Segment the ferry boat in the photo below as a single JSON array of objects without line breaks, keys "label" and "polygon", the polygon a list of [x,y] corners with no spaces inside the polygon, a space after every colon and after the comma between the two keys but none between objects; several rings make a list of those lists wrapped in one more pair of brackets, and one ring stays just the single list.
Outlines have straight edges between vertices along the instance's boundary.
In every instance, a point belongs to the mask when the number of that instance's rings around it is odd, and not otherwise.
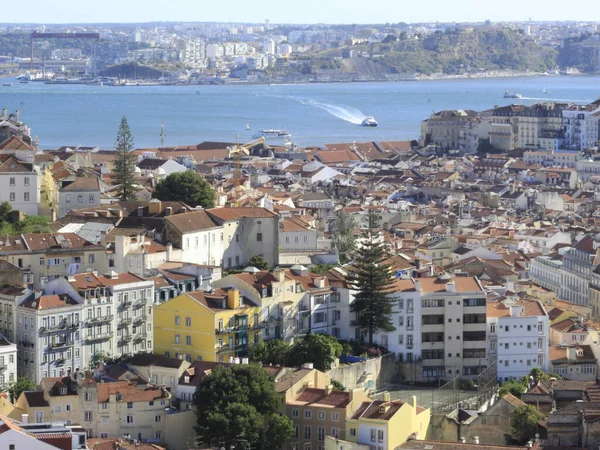
[{"label": "ferry boat", "polygon": [[253,139],[258,139],[262,137],[269,141],[280,140],[286,141],[291,138],[291,134],[284,130],[274,129],[265,129],[259,131],[253,135]]},{"label": "ferry boat", "polygon": [[370,116],[366,116],[361,123],[362,126],[373,127],[374,127],[378,126],[378,122],[376,121],[374,117]]},{"label": "ferry boat", "polygon": [[514,98],[518,99],[522,98],[522,95],[518,93],[515,92],[505,91],[504,96],[504,98]]}]

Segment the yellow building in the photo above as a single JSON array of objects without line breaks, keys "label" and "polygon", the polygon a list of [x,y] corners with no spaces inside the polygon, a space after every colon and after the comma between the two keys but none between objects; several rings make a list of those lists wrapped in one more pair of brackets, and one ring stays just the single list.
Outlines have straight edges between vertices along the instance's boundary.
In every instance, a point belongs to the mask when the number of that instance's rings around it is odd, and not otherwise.
[{"label": "yellow building", "polygon": [[154,352],[167,356],[182,357],[188,361],[198,360],[228,362],[231,358],[248,356],[250,346],[259,342],[261,322],[259,318],[259,307],[243,296],[235,289],[223,290],[219,289],[212,293],[200,291],[185,293],[175,298],[156,306],[154,321]]},{"label": "yellow building", "polygon": [[39,215],[48,217],[53,221],[57,219],[58,205],[58,186],[52,175],[52,173],[48,166],[46,166],[41,170],[40,185],[40,202],[38,207]]},{"label": "yellow building", "polygon": [[410,437],[421,440],[425,438],[430,420],[430,410],[416,405],[416,397],[412,396],[412,403],[397,401],[389,401],[389,398],[382,401],[364,401],[346,422],[346,440],[357,443],[369,445],[371,449],[382,450],[392,450],[404,442]]}]

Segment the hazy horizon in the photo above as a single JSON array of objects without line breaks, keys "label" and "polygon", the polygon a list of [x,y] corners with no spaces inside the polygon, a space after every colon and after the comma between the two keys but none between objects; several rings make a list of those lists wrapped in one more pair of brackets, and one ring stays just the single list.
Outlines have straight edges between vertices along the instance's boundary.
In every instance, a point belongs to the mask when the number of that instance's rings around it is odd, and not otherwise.
[{"label": "hazy horizon", "polygon": [[500,8],[495,4],[486,5],[479,0],[463,0],[458,4],[441,0],[430,0],[424,7],[416,7],[397,0],[378,0],[368,3],[356,0],[305,0],[300,3],[283,3],[272,0],[256,0],[252,2],[236,0],[230,1],[226,9],[219,4],[207,4],[191,0],[173,0],[166,9],[159,0],[105,0],[101,3],[85,4],[75,0],[56,0],[51,3],[41,0],[30,0],[26,9],[5,9],[0,20],[2,24],[116,24],[160,22],[182,22],[263,23],[268,18],[271,23],[294,24],[364,24],[446,22],[483,22],[487,20],[494,22],[522,22],[531,19],[535,21],[572,22],[591,22],[588,16],[598,5],[590,0],[581,0],[575,8],[565,8],[563,2],[543,0],[505,0]]}]

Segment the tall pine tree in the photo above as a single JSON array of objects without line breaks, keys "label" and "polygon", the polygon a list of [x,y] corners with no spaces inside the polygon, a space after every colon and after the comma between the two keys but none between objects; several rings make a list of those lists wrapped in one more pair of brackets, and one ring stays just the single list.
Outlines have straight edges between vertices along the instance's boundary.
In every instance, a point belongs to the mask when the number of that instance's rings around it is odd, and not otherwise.
[{"label": "tall pine tree", "polygon": [[394,281],[391,265],[385,263],[389,256],[379,236],[377,225],[378,219],[371,210],[368,217],[369,221],[368,227],[363,233],[363,238],[357,251],[357,256],[353,264],[351,284],[357,292],[351,310],[356,313],[358,326],[368,333],[369,344],[373,345],[373,335],[380,332],[390,332],[395,330],[391,316],[394,300],[387,295],[392,292]]},{"label": "tall pine tree", "polygon": [[135,171],[137,160],[137,156],[132,152],[134,145],[134,141],[126,117],[122,116],[115,143],[116,156],[113,165],[113,173],[118,187],[117,194],[121,201],[135,200],[135,186],[133,180],[135,175]]}]

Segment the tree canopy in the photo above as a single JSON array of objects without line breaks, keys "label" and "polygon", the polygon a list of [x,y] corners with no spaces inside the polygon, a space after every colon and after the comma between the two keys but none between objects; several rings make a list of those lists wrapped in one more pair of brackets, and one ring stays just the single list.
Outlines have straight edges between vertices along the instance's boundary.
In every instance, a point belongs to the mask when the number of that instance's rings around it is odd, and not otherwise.
[{"label": "tree canopy", "polygon": [[293,435],[294,429],[290,419],[277,413],[282,404],[281,396],[276,392],[273,380],[259,365],[234,365],[229,367],[217,366],[197,387],[194,399],[197,409],[197,432],[205,446],[213,446],[217,444],[238,445],[240,439],[252,445],[265,450],[275,450]]},{"label": "tree canopy", "polygon": [[20,377],[15,381],[9,382],[7,390],[10,396],[13,403],[17,401],[20,396],[22,392],[26,391],[35,390],[36,386],[32,381],[25,377]]},{"label": "tree canopy", "polygon": [[356,221],[348,214],[341,210],[336,212],[335,229],[335,233],[333,234],[332,241],[333,245],[337,248],[341,261],[346,263],[348,260],[348,253],[355,249],[355,240],[353,232],[356,227]]},{"label": "tree canopy", "polygon": [[248,266],[251,266],[256,268],[260,270],[267,270],[269,269],[269,265],[265,258],[260,255],[256,254],[251,257],[248,261]]},{"label": "tree canopy", "polygon": [[532,405],[526,405],[515,408],[511,416],[512,429],[511,430],[513,435],[521,444],[533,439],[538,431],[538,422],[543,419],[544,416]]},{"label": "tree canopy", "polygon": [[188,171],[171,174],[158,183],[153,193],[153,197],[163,201],[180,201],[194,207],[199,206],[206,208],[211,208],[215,206],[215,192],[205,178],[194,172]]},{"label": "tree canopy", "polygon": [[47,217],[39,216],[27,216],[17,222],[10,222],[10,214],[12,211],[12,205],[6,201],[0,204],[0,235],[9,235],[35,233],[47,233],[52,232],[49,219]]},{"label": "tree canopy", "polygon": [[342,344],[334,337],[330,335],[320,334],[308,334],[291,345],[281,340],[275,339],[259,343],[251,348],[250,357],[252,361],[267,364],[294,366],[300,366],[306,363],[313,363],[315,369],[326,371],[330,369],[335,361],[342,354],[343,348]]},{"label": "tree canopy", "polygon": [[363,233],[363,237],[355,259],[353,265],[351,284],[356,291],[354,302],[351,306],[351,311],[356,313],[358,326],[367,332],[369,345],[373,345],[373,335],[379,332],[390,332],[395,330],[392,319],[392,309],[395,302],[389,295],[394,283],[391,266],[386,263],[388,255],[383,242],[379,237],[377,226],[378,219],[370,210],[368,218],[368,226]]}]

